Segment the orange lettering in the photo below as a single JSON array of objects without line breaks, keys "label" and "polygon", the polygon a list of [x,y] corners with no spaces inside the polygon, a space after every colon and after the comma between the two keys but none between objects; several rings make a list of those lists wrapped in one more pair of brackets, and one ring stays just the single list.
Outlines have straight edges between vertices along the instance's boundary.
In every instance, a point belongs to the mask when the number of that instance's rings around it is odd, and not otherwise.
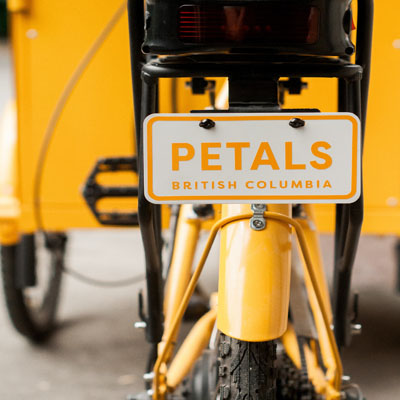
[{"label": "orange lettering", "polygon": [[236,181],[228,181],[228,189],[234,188],[235,190],[236,188]]},{"label": "orange lettering", "polygon": [[291,170],[304,169],[306,168],[305,164],[293,164],[293,143],[291,142],[285,142],[285,163],[286,169]]},{"label": "orange lettering", "polygon": [[292,181],[292,183],[291,187],[294,188],[302,188],[302,181]]},{"label": "orange lettering", "polygon": [[241,170],[242,168],[242,149],[250,147],[250,143],[248,142],[230,142],[226,143],[226,148],[232,148],[234,149],[235,161],[235,170]]},{"label": "orange lettering", "polygon": [[172,184],[172,188],[173,190],[177,190],[181,187],[180,186],[179,182],[173,181]]},{"label": "orange lettering", "polygon": [[266,188],[266,184],[267,185],[265,181],[259,181],[257,182],[257,186],[259,189],[263,189]]},{"label": "orange lettering", "polygon": [[254,181],[247,181],[245,185],[246,185],[246,188],[251,189],[255,188],[253,187],[255,186],[249,186],[249,185],[254,183]]},{"label": "orange lettering", "polygon": [[329,180],[326,180],[323,186],[323,188],[330,187],[328,188],[332,188],[332,187]]},{"label": "orange lettering", "polygon": [[310,165],[316,169],[325,169],[329,168],[332,164],[332,160],[331,156],[323,152],[319,151],[320,146],[321,147],[327,150],[331,148],[330,144],[324,141],[318,141],[320,142],[316,142],[311,146],[311,150],[313,154],[313,155],[326,161],[323,163],[317,163],[316,161],[312,161],[311,160]]},{"label": "orange lettering", "polygon": [[[193,146],[188,143],[172,143],[172,170],[174,171],[178,171],[179,169],[179,162],[182,161],[187,161],[191,160],[194,156],[195,152]],[[185,156],[180,154],[180,149],[186,149],[187,152]]]},{"label": "orange lettering", "polygon": [[201,164],[202,170],[221,170],[221,165],[209,165],[209,160],[217,160],[221,157],[220,156],[219,154],[209,154],[209,148],[219,148],[221,147],[221,143],[202,143],[201,146]]},{"label": "orange lettering", "polygon": [[[269,165],[275,170],[279,170],[279,166],[268,142],[262,142],[259,147],[250,170],[257,170],[260,165]],[[264,154],[265,152],[268,158],[266,159],[262,158]]]}]

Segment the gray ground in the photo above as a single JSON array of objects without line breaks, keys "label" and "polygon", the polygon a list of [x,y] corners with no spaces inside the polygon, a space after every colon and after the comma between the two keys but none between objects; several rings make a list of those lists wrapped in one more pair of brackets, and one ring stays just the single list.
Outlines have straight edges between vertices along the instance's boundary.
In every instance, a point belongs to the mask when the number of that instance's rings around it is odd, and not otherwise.
[{"label": "gray ground", "polygon": [[[35,347],[28,344],[12,330],[4,307],[0,302],[0,400],[39,399],[72,400],[101,399],[123,399],[125,395],[142,389],[141,375],[144,367],[147,348],[142,332],[135,330],[132,323],[137,319],[137,291],[143,284],[120,289],[103,289],[88,286],[66,276],[60,312],[60,330],[46,348]],[[393,249],[395,237],[364,237],[361,242],[355,270],[354,287],[360,291],[361,297],[360,319],[363,324],[363,335],[354,339],[353,346],[344,353],[345,373],[351,375],[356,383],[360,384],[368,400],[395,400],[400,398],[400,297],[394,293],[395,263]],[[138,231],[105,230],[101,231],[78,231],[72,233],[69,245],[68,265],[89,275],[104,279],[118,279],[143,273],[143,254]],[[9,61],[5,46],[0,44],[0,109],[12,91],[9,82]],[[331,236],[324,236],[322,241],[328,267],[332,258]],[[209,283],[215,276],[215,253],[205,273],[205,280]]]}]

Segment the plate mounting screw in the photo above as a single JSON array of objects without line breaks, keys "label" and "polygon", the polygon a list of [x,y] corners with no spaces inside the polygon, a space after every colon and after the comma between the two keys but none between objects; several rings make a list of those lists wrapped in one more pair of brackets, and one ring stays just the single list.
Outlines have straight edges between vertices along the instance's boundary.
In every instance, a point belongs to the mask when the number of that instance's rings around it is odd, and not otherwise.
[{"label": "plate mounting screw", "polygon": [[265,226],[265,221],[259,219],[255,219],[252,221],[252,225],[253,229],[258,230],[262,230]]},{"label": "plate mounting screw", "polygon": [[199,126],[205,129],[210,129],[214,127],[215,127],[215,122],[213,120],[209,119],[204,119],[200,121]]},{"label": "plate mounting screw", "polygon": [[305,125],[305,121],[299,118],[294,118],[290,120],[289,125],[294,128],[298,128],[306,126]]}]

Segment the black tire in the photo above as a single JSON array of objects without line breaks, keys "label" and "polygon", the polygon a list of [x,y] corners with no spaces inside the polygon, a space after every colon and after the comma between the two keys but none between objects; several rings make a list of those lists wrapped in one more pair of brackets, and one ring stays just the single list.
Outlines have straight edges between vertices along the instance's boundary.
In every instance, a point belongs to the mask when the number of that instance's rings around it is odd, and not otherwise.
[{"label": "black tire", "polygon": [[27,292],[29,288],[19,288],[17,283],[16,270],[17,255],[20,250],[21,243],[16,245],[8,246],[1,246],[0,250],[1,258],[1,265],[3,285],[6,305],[12,323],[17,331],[26,338],[35,343],[43,343],[55,331],[55,318],[58,305],[62,278],[62,273],[65,251],[65,236],[61,234],[47,235],[46,246],[43,239],[41,245],[45,250],[40,249],[36,246],[41,241],[36,237],[34,250],[35,255],[40,251],[48,253],[49,260],[48,265],[42,265],[38,262],[37,268],[47,268],[47,276],[43,286],[43,294],[40,304],[33,305],[28,296]]},{"label": "black tire", "polygon": [[219,355],[219,381],[218,388],[220,400],[276,400],[276,370],[275,366],[276,354],[276,346],[273,341],[261,342],[244,342],[221,334],[218,351]]}]

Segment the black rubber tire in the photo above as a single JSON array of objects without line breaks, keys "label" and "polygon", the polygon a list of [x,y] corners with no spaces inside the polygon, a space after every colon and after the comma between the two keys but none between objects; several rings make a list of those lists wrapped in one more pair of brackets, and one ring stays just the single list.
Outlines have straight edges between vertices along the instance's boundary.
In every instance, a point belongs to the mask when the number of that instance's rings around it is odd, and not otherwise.
[{"label": "black rubber tire", "polygon": [[276,345],[273,341],[261,342],[244,342],[221,334],[218,351],[219,371],[218,370],[219,380],[218,388],[220,400],[276,400],[276,376],[277,374],[275,366],[276,354]]},{"label": "black rubber tire", "polygon": [[0,254],[2,277],[6,306],[12,323],[18,332],[32,342],[37,343],[42,343],[46,341],[55,330],[55,318],[58,305],[61,287],[62,275],[62,264],[64,260],[64,245],[59,248],[50,250],[51,268],[45,294],[39,310],[31,307],[30,307],[26,300],[24,289],[19,289],[16,283],[15,270],[18,247],[18,245],[0,246]]}]

